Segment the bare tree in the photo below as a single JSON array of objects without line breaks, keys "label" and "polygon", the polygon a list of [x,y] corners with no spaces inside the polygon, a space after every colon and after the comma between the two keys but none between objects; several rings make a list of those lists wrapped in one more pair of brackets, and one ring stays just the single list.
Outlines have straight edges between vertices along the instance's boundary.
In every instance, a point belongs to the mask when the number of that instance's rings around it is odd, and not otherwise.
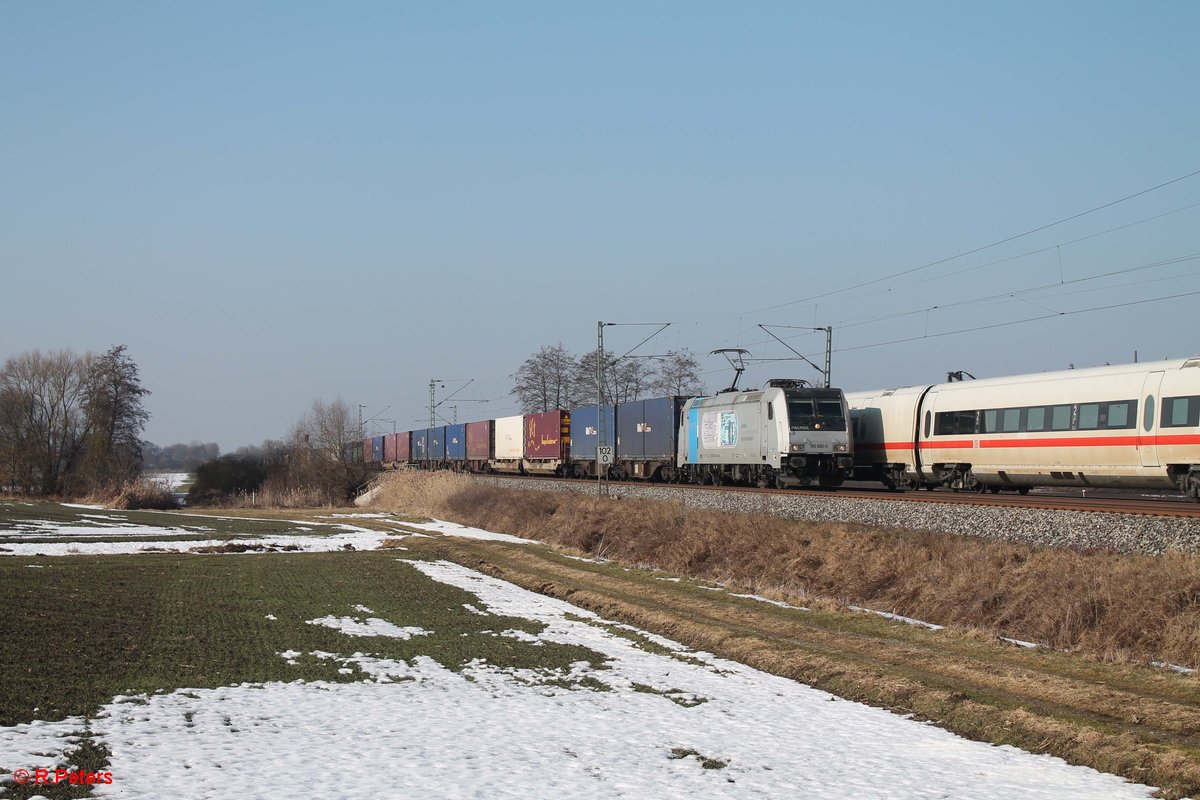
[{"label": "bare tree", "polygon": [[641,398],[650,387],[654,374],[652,369],[645,359],[628,357],[611,364],[609,369],[611,376],[611,398],[617,404],[635,401]]},{"label": "bare tree", "polygon": [[523,413],[535,413],[571,407],[578,392],[575,385],[577,372],[575,360],[560,342],[554,346],[544,346],[524,361],[513,377],[514,385],[510,393],[518,396]]},{"label": "bare tree", "polygon": [[9,447],[14,483],[26,491],[35,491],[45,495],[62,493],[82,451],[88,428],[86,409],[92,355],[79,356],[69,350],[45,354],[37,350],[9,358],[0,372],[0,394],[5,409],[0,414],[0,423],[5,427],[0,437]]},{"label": "bare tree", "polygon": [[315,489],[323,493],[329,502],[339,502],[349,497],[351,493],[364,479],[363,464],[351,461],[344,444],[360,437],[356,419],[350,407],[339,397],[331,402],[315,399],[309,410],[293,427],[286,443],[287,479],[297,488]]},{"label": "bare tree", "polygon": [[687,347],[677,351],[672,351],[660,362],[657,374],[651,386],[653,391],[666,395],[692,396],[706,394],[706,389],[699,375],[698,364],[693,353]]},{"label": "bare tree", "polygon": [[[616,358],[611,351],[605,350],[603,354],[602,378],[604,386],[604,404],[618,404],[640,399],[651,386],[653,372],[646,359],[630,357]],[[576,405],[592,404],[596,402],[596,371],[597,351],[593,350],[581,355],[576,364],[576,380],[580,390],[575,397]]]},{"label": "bare tree", "polygon": [[142,404],[142,398],[150,392],[141,385],[138,366],[129,356],[125,345],[117,345],[102,355],[91,360],[85,406],[87,429],[79,478],[81,483],[91,489],[101,489],[119,487],[140,472],[142,464],[142,432],[149,417]]}]

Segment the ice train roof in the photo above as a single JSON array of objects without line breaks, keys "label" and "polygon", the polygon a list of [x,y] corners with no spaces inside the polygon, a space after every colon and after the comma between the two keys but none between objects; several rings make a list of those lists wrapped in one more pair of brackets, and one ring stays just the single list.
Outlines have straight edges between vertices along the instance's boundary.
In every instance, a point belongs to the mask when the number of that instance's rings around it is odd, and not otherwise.
[{"label": "ice train roof", "polygon": [[[1187,368],[1200,368],[1200,355],[1192,358],[1142,362],[1077,369],[1072,369],[985,378],[966,381],[932,384],[940,389],[996,386],[1020,383],[1065,379],[1100,378],[1120,375],[1161,371],[1169,371]],[[912,389],[922,389],[931,384],[921,384],[847,393],[847,398],[872,396]]]}]

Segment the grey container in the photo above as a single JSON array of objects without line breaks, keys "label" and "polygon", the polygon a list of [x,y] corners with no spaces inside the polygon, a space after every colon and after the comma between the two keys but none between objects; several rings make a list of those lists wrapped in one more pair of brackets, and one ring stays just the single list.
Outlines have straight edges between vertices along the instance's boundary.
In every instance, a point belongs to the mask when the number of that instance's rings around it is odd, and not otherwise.
[{"label": "grey container", "polygon": [[617,410],[618,433],[617,456],[620,460],[655,461],[674,459],[677,447],[677,439],[682,409],[688,398],[675,396],[629,402],[619,406]]},{"label": "grey container", "polygon": [[614,407],[610,405],[604,406],[604,436],[602,442],[599,433],[600,417],[597,412],[597,405],[592,405],[570,410],[570,435],[573,460],[579,461],[594,462],[597,457],[597,447],[602,444],[611,446],[615,440],[617,427]]}]

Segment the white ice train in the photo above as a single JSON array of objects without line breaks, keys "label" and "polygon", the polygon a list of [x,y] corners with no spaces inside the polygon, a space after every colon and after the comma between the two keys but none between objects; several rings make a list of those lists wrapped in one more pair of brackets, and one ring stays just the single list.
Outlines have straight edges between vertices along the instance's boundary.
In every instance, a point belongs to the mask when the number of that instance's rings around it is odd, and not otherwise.
[{"label": "white ice train", "polygon": [[1200,501],[1200,358],[965,381],[846,394],[852,422],[856,479],[878,479],[891,488],[944,486],[959,490],[1028,492],[1034,486],[1175,488]]}]

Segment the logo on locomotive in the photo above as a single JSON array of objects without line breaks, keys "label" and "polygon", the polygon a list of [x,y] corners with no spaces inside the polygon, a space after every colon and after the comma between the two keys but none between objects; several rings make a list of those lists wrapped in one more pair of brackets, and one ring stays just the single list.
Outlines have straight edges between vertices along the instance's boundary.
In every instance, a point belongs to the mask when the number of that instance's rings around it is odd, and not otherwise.
[{"label": "logo on locomotive", "polygon": [[727,410],[707,412],[703,414],[701,422],[701,439],[704,448],[732,448],[737,445],[739,428],[736,412]]}]

